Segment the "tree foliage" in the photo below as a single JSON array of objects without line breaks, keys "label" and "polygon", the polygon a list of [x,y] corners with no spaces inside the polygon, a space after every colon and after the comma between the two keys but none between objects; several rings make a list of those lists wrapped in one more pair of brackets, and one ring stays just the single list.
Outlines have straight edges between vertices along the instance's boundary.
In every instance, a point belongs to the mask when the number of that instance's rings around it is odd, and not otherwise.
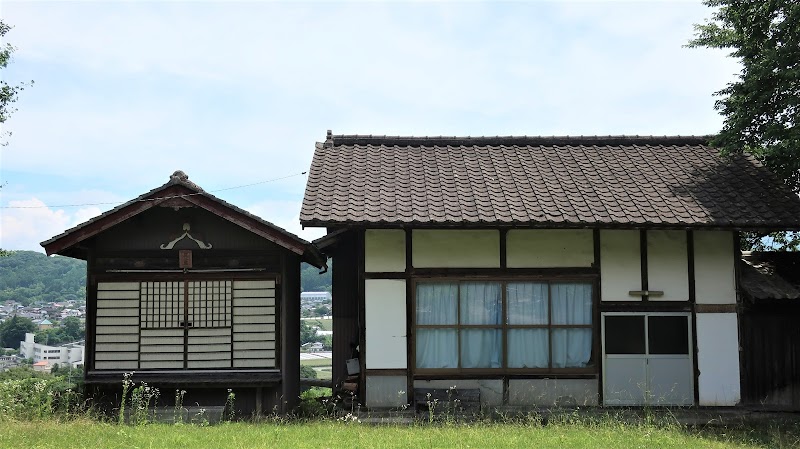
[{"label": "tree foliage", "polygon": [[[12,113],[16,111],[14,104],[17,100],[18,94],[28,85],[33,84],[33,81],[27,84],[12,85],[7,83],[4,76],[0,76],[0,124],[4,123]],[[8,43],[0,46],[0,70],[4,71],[8,65],[16,48]],[[4,42],[6,34],[11,30],[11,26],[0,20],[0,42]]]},{"label": "tree foliage", "polygon": [[14,300],[26,306],[35,303],[57,302],[69,300],[85,301],[86,265],[84,261],[58,256],[48,257],[41,253],[30,251],[13,251],[9,257],[0,258],[0,303],[9,300]]},{"label": "tree foliage", "polygon": [[[800,78],[800,4],[795,0],[705,0],[703,4],[717,9],[705,23],[695,25],[695,37],[689,43],[689,47],[705,47],[731,50],[730,56],[739,59],[743,68],[737,79],[715,94],[720,97],[714,106],[724,117],[723,128],[711,143],[720,148],[723,154],[747,152],[758,159],[796,193],[800,192]],[[800,238],[794,233],[781,232],[772,234],[746,233],[742,240],[742,249],[765,250],[774,249],[799,250]]]},{"label": "tree foliage", "polygon": [[85,338],[84,326],[78,318],[74,317],[68,317],[59,322],[57,327],[40,331],[36,333],[35,340],[38,343],[53,346],[77,341]]},{"label": "tree foliage", "polygon": [[718,9],[713,13],[711,20],[695,25],[695,36],[688,46],[732,49],[730,55],[740,60],[743,68],[737,79],[715,94],[721,97],[714,106],[725,118],[723,128],[712,142],[726,153],[749,152],[760,160],[796,192],[800,190],[800,128],[798,128],[800,95],[800,4],[794,0],[705,0],[704,4]]},{"label": "tree foliage", "polygon": [[0,325],[0,346],[4,347],[8,347],[16,349],[20,348],[20,342],[24,340],[26,333],[33,333],[36,329],[36,325],[28,318],[15,316],[10,319],[3,321]]},{"label": "tree foliage", "polygon": [[332,277],[331,279],[332,269],[332,261],[328,261],[329,268],[326,273],[320,274],[318,269],[311,265],[303,263],[301,270],[301,289],[306,292],[313,291],[331,291]]}]

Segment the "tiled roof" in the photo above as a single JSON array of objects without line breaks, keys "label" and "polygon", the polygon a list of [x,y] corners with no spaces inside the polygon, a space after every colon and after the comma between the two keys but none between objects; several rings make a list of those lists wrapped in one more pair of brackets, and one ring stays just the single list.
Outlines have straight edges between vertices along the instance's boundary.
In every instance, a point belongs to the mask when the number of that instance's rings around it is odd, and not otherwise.
[{"label": "tiled roof", "polygon": [[744,155],[725,159],[707,144],[709,137],[685,136],[646,137],[632,136],[576,137],[407,137],[328,135],[326,142],[317,144],[308,180],[300,218],[304,226],[413,224],[419,226],[480,225],[507,225],[573,227],[592,225],[607,226],[722,227],[800,229],[800,199],[756,161]]},{"label": "tiled roof", "polygon": [[800,299],[800,252],[744,252],[739,266],[740,284],[746,298],[754,301],[763,300],[795,300]]}]

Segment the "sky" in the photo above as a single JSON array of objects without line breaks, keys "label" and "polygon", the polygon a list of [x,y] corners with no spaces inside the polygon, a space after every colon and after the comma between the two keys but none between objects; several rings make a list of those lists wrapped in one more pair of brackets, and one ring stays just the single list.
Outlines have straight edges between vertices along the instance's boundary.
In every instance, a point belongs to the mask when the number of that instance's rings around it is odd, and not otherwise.
[{"label": "sky", "polygon": [[3,127],[5,144],[0,153],[0,249],[43,251],[38,243],[168,181],[169,175],[179,168],[205,190],[309,240],[325,235],[323,229],[301,229],[298,216],[315,142],[324,141],[328,128],[335,134],[410,135],[701,135],[717,133],[723,124],[712,95],[734,79],[741,67],[722,50],[683,48],[693,34],[693,24],[703,22],[713,11],[697,1],[409,2],[376,3],[302,2],[4,2],[0,3],[0,18],[14,27],[5,37],[17,50],[2,76],[10,84],[35,81],[20,94],[16,111]]}]

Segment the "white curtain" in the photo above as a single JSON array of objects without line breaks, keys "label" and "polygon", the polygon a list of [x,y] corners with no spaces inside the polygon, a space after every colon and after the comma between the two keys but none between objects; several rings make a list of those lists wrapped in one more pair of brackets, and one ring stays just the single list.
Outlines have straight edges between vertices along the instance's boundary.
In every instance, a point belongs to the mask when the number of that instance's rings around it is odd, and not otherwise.
[{"label": "white curtain", "polygon": [[[421,368],[456,368],[460,366],[464,368],[499,368],[503,367],[502,332],[502,306],[501,283],[495,282],[430,283],[417,284],[416,307],[416,325],[459,325],[459,328],[416,328],[416,367]],[[505,319],[508,325],[546,325],[552,320],[552,325],[592,325],[592,284],[516,282],[506,284],[507,315]],[[557,368],[586,367],[590,361],[592,345],[592,328],[556,328],[549,334],[548,328],[511,328],[507,335],[509,368]],[[497,326],[497,328],[474,328],[469,325]],[[459,337],[462,350],[459,355]]]},{"label": "white curtain", "polygon": [[531,329],[508,329],[508,368],[547,368],[549,364],[549,346],[548,329],[535,328]]},{"label": "white curtain", "polygon": [[548,324],[548,284],[544,283],[508,283],[506,288],[507,292],[507,323],[512,325],[521,324],[540,324],[544,325]]},{"label": "white curtain", "polygon": [[[502,306],[501,287],[499,283],[465,282],[460,284],[460,316],[462,325],[500,325],[502,318]],[[502,334],[500,329],[461,329],[461,368],[502,368]]]},{"label": "white curtain", "polygon": [[[416,323],[424,325],[457,325],[458,313],[458,285],[454,283],[422,283],[417,285],[416,306]],[[421,368],[458,368],[458,334],[456,329],[449,329],[421,328],[416,331],[416,367]]]},{"label": "white curtain", "polygon": [[[506,287],[507,313],[507,323],[513,325],[548,324],[548,283],[508,283]],[[547,329],[509,329],[507,338],[508,350],[508,368],[546,368],[549,364],[549,338]]]},{"label": "white curtain", "polygon": [[[592,286],[587,284],[551,283],[552,325],[592,325]],[[590,328],[562,329],[553,329],[552,338],[552,368],[583,367],[588,365],[591,355],[592,332]]]}]

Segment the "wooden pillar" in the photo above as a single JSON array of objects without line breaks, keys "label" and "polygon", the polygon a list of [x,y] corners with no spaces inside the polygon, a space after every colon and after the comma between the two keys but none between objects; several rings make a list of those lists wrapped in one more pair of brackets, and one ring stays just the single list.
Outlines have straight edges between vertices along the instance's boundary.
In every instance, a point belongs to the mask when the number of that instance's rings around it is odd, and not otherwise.
[{"label": "wooden pillar", "polygon": [[282,384],[281,393],[282,397],[280,409],[282,413],[289,413],[295,410],[299,401],[300,389],[300,288],[300,267],[301,261],[299,256],[292,253],[284,252],[282,258],[282,268],[280,290],[280,331],[281,341],[280,354],[282,377]]}]

